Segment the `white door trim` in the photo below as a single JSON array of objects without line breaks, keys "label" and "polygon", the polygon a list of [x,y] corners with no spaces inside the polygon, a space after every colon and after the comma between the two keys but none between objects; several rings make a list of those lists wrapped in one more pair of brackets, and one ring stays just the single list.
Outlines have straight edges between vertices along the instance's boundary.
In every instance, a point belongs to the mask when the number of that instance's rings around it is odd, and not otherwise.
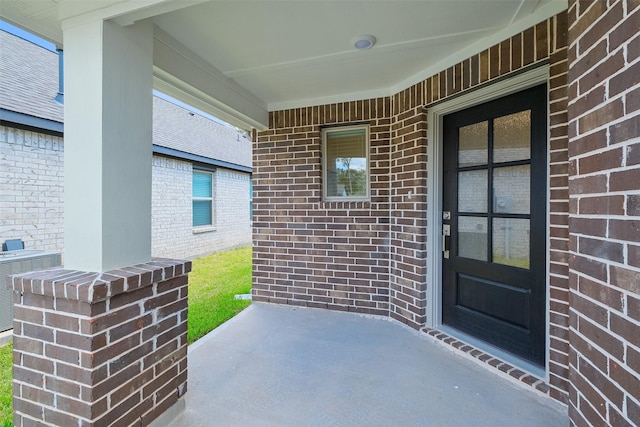
[{"label": "white door trim", "polygon": [[[442,324],[441,304],[442,300],[442,264],[441,260],[442,246],[441,232],[442,228],[442,174],[443,170],[442,147],[442,120],[445,115],[526,89],[549,81],[549,65],[544,65],[517,75],[513,77],[482,87],[467,94],[462,95],[427,108],[428,145],[427,150],[428,155],[427,172],[427,221],[428,225],[427,268],[427,327],[436,328]],[[547,205],[547,224],[550,209]],[[547,296],[549,286],[547,277]],[[547,249],[547,266],[549,253]],[[547,234],[550,232],[547,225]]]}]

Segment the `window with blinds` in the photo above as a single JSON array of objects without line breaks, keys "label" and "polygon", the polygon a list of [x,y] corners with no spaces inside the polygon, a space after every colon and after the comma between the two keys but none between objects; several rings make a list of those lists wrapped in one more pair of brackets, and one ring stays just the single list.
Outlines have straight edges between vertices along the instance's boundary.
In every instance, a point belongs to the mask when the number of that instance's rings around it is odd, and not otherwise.
[{"label": "window with blinds", "polygon": [[193,222],[193,227],[208,226],[213,225],[213,173],[204,171],[199,171],[193,170],[192,191],[192,200]]},{"label": "window with blinds", "polygon": [[323,150],[323,187],[325,200],[368,200],[370,195],[369,186],[369,131],[368,126],[347,126],[349,127],[329,128],[322,130]]}]

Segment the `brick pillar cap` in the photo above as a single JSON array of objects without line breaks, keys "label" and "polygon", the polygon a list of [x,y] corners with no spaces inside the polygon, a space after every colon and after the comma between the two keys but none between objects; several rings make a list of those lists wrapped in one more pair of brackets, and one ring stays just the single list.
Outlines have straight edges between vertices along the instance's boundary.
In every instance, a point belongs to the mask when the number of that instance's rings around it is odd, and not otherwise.
[{"label": "brick pillar cap", "polygon": [[97,303],[119,294],[128,292],[148,286],[156,282],[166,280],[189,273],[192,266],[191,261],[158,258],[154,258],[150,262],[100,273],[64,269],[63,267],[42,270],[11,276],[8,281],[13,290],[25,294],[33,294],[90,303]]}]

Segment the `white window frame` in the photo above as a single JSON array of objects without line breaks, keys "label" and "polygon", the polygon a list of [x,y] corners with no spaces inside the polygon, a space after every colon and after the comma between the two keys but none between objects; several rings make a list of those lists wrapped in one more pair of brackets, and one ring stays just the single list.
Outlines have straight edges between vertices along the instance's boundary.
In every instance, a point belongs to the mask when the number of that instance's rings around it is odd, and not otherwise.
[{"label": "white window frame", "polygon": [[[370,132],[368,124],[363,124],[361,125],[355,125],[328,127],[321,130],[322,146],[322,171],[323,193],[323,201],[370,201],[371,194],[370,181]],[[366,195],[362,196],[328,196],[327,185],[328,181],[327,176],[328,169],[327,142],[327,135],[331,133],[343,132],[351,130],[365,130],[365,144],[366,166],[365,183]]]},{"label": "white window frame", "polygon": [[[215,222],[216,218],[215,211],[214,199],[215,189],[215,173],[214,171],[196,168],[194,167],[192,170],[192,195],[191,199],[192,203],[192,216],[191,221],[194,233],[210,231],[215,229]],[[193,197],[193,176],[196,172],[199,173],[205,173],[211,175],[211,197]],[[193,223],[193,201],[209,201],[211,209],[211,224],[195,225]]]}]

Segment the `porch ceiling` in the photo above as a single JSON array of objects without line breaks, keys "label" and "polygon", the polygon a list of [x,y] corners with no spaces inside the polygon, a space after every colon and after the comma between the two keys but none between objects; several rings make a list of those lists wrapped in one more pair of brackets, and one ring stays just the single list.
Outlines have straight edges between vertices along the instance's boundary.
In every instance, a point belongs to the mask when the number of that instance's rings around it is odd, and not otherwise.
[{"label": "porch ceiling", "polygon": [[[145,18],[153,19],[164,41],[168,38],[191,58],[195,57],[228,88],[233,88],[234,96],[268,111],[304,106],[390,95],[415,83],[566,8],[567,0],[509,0],[339,1],[311,0],[279,1],[266,0],[240,1],[129,0],[92,2],[63,0],[0,0],[2,17],[58,43],[62,43],[61,21],[77,19],[88,10],[95,15],[98,4],[101,17],[113,19],[123,25]],[[377,44],[369,50],[359,51],[353,47],[354,37],[366,34],[376,36]]]},{"label": "porch ceiling", "polygon": [[[439,62],[479,40],[488,38],[504,29],[538,13],[551,4],[551,0],[445,1],[212,1],[154,18],[156,24],[235,81],[264,101],[270,110],[387,95],[421,79],[423,71],[436,67]],[[353,38],[368,33],[376,37],[377,43],[371,50],[359,51],[353,47]]]}]

